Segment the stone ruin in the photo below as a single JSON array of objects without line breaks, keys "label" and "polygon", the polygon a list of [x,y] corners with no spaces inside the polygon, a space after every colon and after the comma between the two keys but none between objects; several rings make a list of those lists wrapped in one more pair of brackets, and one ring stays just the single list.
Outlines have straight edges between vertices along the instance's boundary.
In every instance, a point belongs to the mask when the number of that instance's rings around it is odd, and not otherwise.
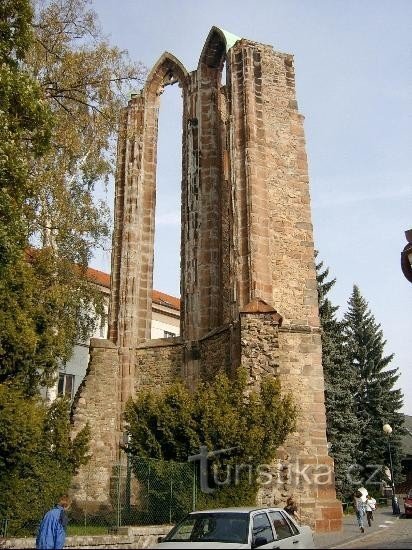
[{"label": "stone ruin", "polygon": [[[271,46],[240,38],[213,26],[201,53],[197,70],[189,72],[173,54],[165,52],[152,69],[141,92],[134,95],[122,113],[118,146],[108,339],[91,341],[89,369],[73,406],[74,433],[89,422],[93,436],[90,466],[79,471],[72,488],[76,505],[96,509],[110,505],[110,485],[114,465],[119,459],[123,430],[122,414],[127,400],[143,388],[157,388],[182,378],[192,387],[223,369],[230,373],[241,365],[249,371],[251,386],[258,386],[264,376],[278,376],[284,389],[292,392],[299,407],[298,427],[274,458],[273,468],[282,471],[282,483],[260,490],[259,504],[282,505],[292,492],[299,501],[302,518],[320,532],[341,528],[342,508],[336,497],[333,476],[333,461],[328,455],[324,399],[324,383],[306,151],[302,116],[298,111],[292,55],[274,51]],[[165,86],[176,83],[181,87],[183,101],[181,213],[181,324],[180,337],[150,340],[155,218],[157,131],[160,96]],[[222,70],[227,71],[223,86]]]}]

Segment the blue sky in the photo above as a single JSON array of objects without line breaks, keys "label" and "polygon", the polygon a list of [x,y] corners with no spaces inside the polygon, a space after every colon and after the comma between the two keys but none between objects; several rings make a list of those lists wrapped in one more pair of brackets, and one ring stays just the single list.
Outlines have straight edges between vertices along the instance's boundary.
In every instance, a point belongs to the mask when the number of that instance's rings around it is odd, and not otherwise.
[{"label": "blue sky", "polygon": [[[353,284],[357,284],[382,328],[387,342],[386,353],[396,353],[392,364],[401,370],[400,384],[405,394],[405,412],[412,415],[412,354],[411,337],[412,286],[402,275],[399,260],[401,250],[405,244],[404,231],[412,227],[412,2],[397,0],[312,0],[200,1],[194,0],[154,0],[150,2],[135,0],[94,0],[93,5],[99,16],[103,29],[113,44],[129,51],[131,57],[150,68],[166,49],[177,56],[189,70],[195,69],[206,36],[213,24],[240,36],[273,45],[276,50],[292,53],[295,57],[297,95],[300,112],[304,115],[310,175],[315,244],[337,282],[330,297],[344,312]],[[155,288],[175,295],[179,294],[179,222],[180,154],[179,150],[181,101],[178,88],[174,86],[166,90],[162,97],[159,128],[158,198],[156,220]],[[108,254],[95,260],[95,267],[109,271],[110,260]],[[107,200],[114,200],[110,191]]]}]

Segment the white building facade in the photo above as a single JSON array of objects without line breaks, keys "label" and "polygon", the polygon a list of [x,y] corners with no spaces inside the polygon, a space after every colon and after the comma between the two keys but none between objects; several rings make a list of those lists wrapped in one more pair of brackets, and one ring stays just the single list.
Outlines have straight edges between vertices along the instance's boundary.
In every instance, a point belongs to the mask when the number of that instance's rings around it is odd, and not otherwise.
[{"label": "white building facade", "polygon": [[[108,328],[107,323],[110,292],[110,275],[94,269],[88,268],[88,276],[103,294],[105,315],[97,319],[96,328],[94,332],[86,342],[74,345],[72,357],[59,369],[59,375],[55,386],[45,389],[42,393],[46,400],[51,402],[59,395],[65,395],[72,400],[86,373],[89,359],[89,348],[90,338],[106,338]],[[180,299],[153,289],[152,305],[151,338],[156,339],[180,336]]]}]

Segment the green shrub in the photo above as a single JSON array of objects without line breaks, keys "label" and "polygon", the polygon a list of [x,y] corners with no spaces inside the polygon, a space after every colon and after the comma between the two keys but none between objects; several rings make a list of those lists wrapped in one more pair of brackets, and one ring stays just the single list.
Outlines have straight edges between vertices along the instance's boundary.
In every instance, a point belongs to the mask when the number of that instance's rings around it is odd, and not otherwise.
[{"label": "green shrub", "polygon": [[[185,462],[191,456],[198,454],[201,446],[206,446],[209,452],[228,448],[232,451],[217,455],[209,462],[213,466],[208,473],[208,484],[215,491],[210,494],[199,494],[198,507],[255,504],[257,491],[256,470],[259,465],[272,462],[277,449],[295,427],[296,409],[289,394],[282,394],[279,379],[268,378],[263,381],[259,391],[250,391],[245,370],[239,369],[235,377],[231,380],[225,374],[218,374],[212,382],[200,384],[193,393],[181,382],[162,390],[141,392],[134,402],[129,402],[126,412],[126,419],[129,425],[130,441],[128,447],[135,473],[139,480],[139,471],[133,458],[152,458],[167,461]],[[229,471],[230,480],[227,484],[218,482],[225,479]],[[248,465],[241,470],[235,470],[241,464]]]}]

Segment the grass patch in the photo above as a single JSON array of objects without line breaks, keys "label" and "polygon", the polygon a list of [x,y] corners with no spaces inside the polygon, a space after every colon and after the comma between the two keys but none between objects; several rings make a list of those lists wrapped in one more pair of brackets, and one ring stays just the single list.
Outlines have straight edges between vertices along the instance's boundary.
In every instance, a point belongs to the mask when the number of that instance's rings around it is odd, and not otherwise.
[{"label": "grass patch", "polygon": [[109,531],[107,526],[93,525],[70,525],[70,523],[67,527],[67,536],[74,536],[79,535],[77,536],[88,535],[103,535],[108,534],[108,530]]}]

